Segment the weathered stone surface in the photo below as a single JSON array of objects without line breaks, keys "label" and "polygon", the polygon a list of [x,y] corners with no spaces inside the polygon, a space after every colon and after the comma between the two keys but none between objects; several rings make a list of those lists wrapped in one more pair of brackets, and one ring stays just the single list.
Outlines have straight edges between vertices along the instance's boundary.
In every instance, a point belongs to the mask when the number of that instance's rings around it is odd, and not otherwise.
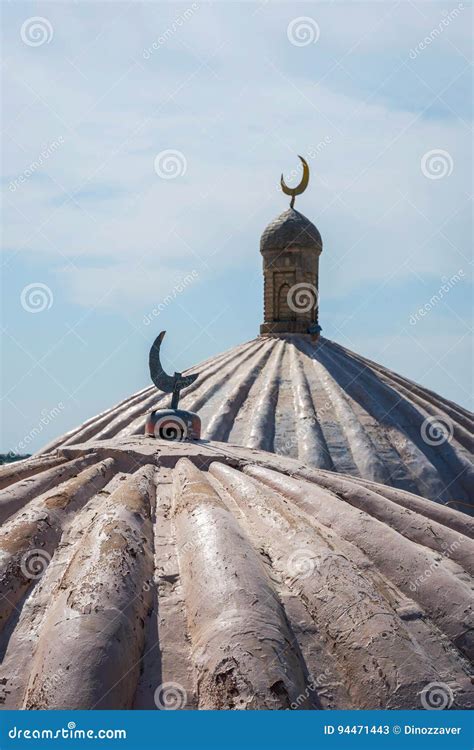
[{"label": "weathered stone surface", "polygon": [[[422,708],[421,691],[432,682],[444,682],[453,708],[470,708],[474,701],[468,660],[472,658],[472,565],[474,526],[468,515],[392,487],[309,467],[300,461],[222,442],[170,443],[143,436],[129,436],[66,446],[50,453],[43,472],[78,463],[86,455],[90,464],[58,486],[33,497],[23,495],[23,503],[0,528],[2,588],[4,606],[0,646],[4,656],[0,674],[0,701],[5,708],[91,709],[96,708],[190,708],[245,709]],[[26,564],[33,548],[43,554],[43,571]],[[260,415],[264,419],[272,389],[265,393]],[[280,355],[276,349],[271,364],[275,368]]]},{"label": "weathered stone surface", "polygon": [[[473,514],[474,476],[471,457],[473,445],[473,417],[468,411],[422,387],[323,338],[314,346],[308,337],[294,335],[256,339],[195,367],[200,373],[195,383],[184,392],[181,403],[183,408],[198,412],[202,421],[202,437],[266,450],[301,460],[309,467],[327,469],[404,490]],[[147,413],[153,408],[169,407],[170,397],[152,388],[144,390],[56,440],[46,450],[98,440],[142,434]],[[436,434],[435,421],[444,426],[445,436]],[[17,470],[28,463],[21,461]]]}]

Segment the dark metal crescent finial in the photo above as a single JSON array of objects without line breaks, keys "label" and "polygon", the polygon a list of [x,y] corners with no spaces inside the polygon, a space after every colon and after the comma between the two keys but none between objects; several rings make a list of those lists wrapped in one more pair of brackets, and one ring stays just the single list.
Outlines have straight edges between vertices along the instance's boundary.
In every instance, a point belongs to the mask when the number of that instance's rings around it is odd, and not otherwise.
[{"label": "dark metal crescent finial", "polygon": [[305,190],[309,182],[309,167],[306,161],[302,156],[298,155],[298,157],[301,161],[303,166],[303,173],[302,178],[299,184],[294,188],[289,188],[285,183],[284,178],[282,173],[281,178],[281,182],[280,182],[282,191],[287,195],[291,196],[290,208],[293,208],[294,206],[296,196],[302,194]]},{"label": "dark metal crescent finial", "polygon": [[157,388],[167,393],[173,393],[172,398],[171,409],[177,409],[180,396],[180,390],[189,386],[195,381],[199,373],[186,376],[182,376],[182,373],[175,372],[173,376],[169,376],[163,369],[160,359],[160,347],[166,331],[162,331],[155,340],[150,350],[149,359],[149,366],[151,379]]}]

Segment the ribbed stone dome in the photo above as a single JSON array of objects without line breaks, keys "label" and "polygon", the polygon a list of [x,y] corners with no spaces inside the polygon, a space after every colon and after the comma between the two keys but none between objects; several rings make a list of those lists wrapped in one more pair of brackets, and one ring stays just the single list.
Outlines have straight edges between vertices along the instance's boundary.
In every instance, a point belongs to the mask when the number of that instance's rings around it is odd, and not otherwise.
[{"label": "ribbed stone dome", "polygon": [[310,469],[299,461],[219,442],[169,443],[143,435],[90,441],[0,469],[0,636],[1,640],[0,701],[5,709],[154,709],[167,707],[187,709],[420,709],[430,707],[429,687],[441,683],[441,697],[453,708],[472,708],[474,691],[468,661],[473,658],[472,619],[473,523],[469,516],[400,490],[327,471]]},{"label": "ribbed stone dome", "polygon": [[[222,441],[265,450],[299,459],[308,465],[374,481],[421,495],[472,514],[474,480],[471,462],[473,419],[468,411],[407,379],[324,338],[315,346],[303,336],[290,335],[270,338],[261,337],[236,347],[192,368],[200,374],[195,383],[184,391],[180,404],[183,408],[198,412],[202,421],[202,435],[205,439]],[[90,441],[143,434],[146,416],[153,408],[169,408],[171,396],[159,392],[152,385],[55,440],[44,451]]]},{"label": "ribbed stone dome", "polygon": [[266,228],[261,236],[260,247],[261,252],[284,249],[290,246],[302,248],[313,248],[319,252],[322,250],[322,241],[321,236],[317,228],[309,219],[299,212],[294,209],[290,208],[274,219]]}]

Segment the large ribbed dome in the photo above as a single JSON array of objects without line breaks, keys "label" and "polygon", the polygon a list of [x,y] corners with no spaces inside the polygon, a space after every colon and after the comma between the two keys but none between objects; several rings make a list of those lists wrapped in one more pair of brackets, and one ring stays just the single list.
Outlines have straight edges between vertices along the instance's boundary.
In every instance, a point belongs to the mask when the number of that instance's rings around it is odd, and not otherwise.
[{"label": "large ribbed dome", "polygon": [[233,709],[419,709],[433,707],[471,708],[474,697],[467,661],[473,657],[472,620],[473,522],[466,515],[397,489],[310,468],[298,461],[224,443],[167,443],[144,435],[86,442],[0,469],[0,511],[0,629],[1,635],[0,702],[6,709],[145,709],[168,708]]},{"label": "large ribbed dome", "polygon": [[313,248],[320,251],[322,250],[322,241],[320,233],[314,224],[302,214],[294,209],[290,208],[274,219],[266,228],[261,236],[260,245],[261,252],[272,250],[282,250],[290,247],[309,248]]},{"label": "large ribbed dome", "polygon": [[57,439],[38,455],[0,469],[0,703],[6,709],[363,709],[472,708],[474,693],[468,664],[474,655],[472,608],[473,522],[472,415],[452,402],[328,340],[320,338],[317,308],[321,238],[316,226],[292,208],[273,221],[263,233],[264,317],[260,337],[197,365],[195,379],[169,378],[162,371],[156,339],[149,362],[153,383],[182,396],[174,419],[191,418],[186,410],[198,412],[202,425],[202,440],[167,442],[143,433],[150,411],[170,408],[172,397],[151,385]]},{"label": "large ribbed dome", "polygon": [[[383,483],[472,513],[474,480],[471,459],[473,419],[468,411],[424,388],[326,339],[314,346],[306,336],[260,337],[213,358],[194,368],[200,374],[195,383],[183,392],[181,407],[199,412],[203,426],[203,437],[210,440],[226,441],[299,459],[310,466]],[[153,408],[170,406],[170,396],[148,387],[56,440],[46,450],[97,440],[143,434],[146,415]]]}]

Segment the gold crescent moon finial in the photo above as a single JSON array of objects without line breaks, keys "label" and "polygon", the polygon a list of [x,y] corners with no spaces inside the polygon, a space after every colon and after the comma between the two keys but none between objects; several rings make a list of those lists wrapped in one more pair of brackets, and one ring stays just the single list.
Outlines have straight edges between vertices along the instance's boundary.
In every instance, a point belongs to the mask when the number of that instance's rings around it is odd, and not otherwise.
[{"label": "gold crescent moon finial", "polygon": [[307,162],[302,156],[298,155],[298,158],[301,160],[303,168],[303,173],[302,178],[299,184],[294,188],[289,188],[285,183],[284,178],[282,173],[281,178],[280,182],[283,193],[292,197],[291,199],[290,206],[292,208],[294,207],[295,197],[303,193],[308,185],[309,179],[309,167]]}]

